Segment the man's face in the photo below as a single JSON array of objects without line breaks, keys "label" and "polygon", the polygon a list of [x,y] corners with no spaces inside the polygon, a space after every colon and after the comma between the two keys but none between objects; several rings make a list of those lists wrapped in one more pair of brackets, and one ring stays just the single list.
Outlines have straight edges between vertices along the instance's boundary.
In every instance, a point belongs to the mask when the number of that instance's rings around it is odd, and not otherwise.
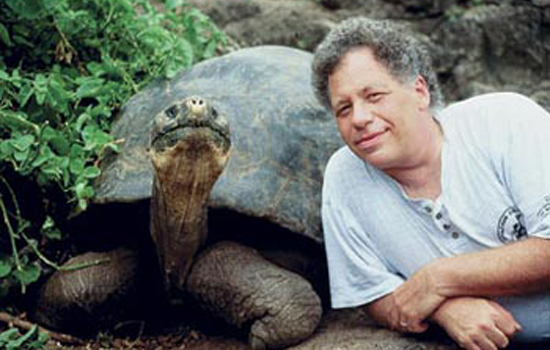
[{"label": "man's face", "polygon": [[425,80],[420,76],[412,83],[402,83],[394,78],[382,64],[377,61],[368,47],[354,48],[346,54],[329,78],[329,89],[332,108],[335,115],[340,133],[345,142],[357,156],[382,170],[391,170],[412,165],[429,135],[429,123],[433,123],[429,108],[429,94]]}]

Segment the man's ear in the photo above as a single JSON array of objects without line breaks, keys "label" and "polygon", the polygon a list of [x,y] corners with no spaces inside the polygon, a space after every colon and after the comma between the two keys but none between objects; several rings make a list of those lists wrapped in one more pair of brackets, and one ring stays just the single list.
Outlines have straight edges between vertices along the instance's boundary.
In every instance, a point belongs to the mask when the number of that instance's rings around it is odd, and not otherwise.
[{"label": "man's ear", "polygon": [[418,75],[415,81],[415,91],[419,98],[420,104],[419,106],[421,110],[428,110],[430,106],[431,98],[431,96],[429,90],[428,84],[422,75]]}]

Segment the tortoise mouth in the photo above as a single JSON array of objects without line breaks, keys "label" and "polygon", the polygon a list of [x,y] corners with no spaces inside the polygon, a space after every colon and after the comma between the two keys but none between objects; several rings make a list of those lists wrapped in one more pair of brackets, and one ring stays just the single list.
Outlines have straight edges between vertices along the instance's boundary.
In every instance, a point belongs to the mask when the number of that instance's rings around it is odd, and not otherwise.
[{"label": "tortoise mouth", "polygon": [[206,133],[208,136],[208,140],[214,143],[218,147],[226,151],[230,148],[230,135],[228,129],[218,125],[206,122],[196,121],[192,120],[172,126],[158,132],[153,136],[151,144],[153,150],[157,152],[170,148],[181,142],[185,142],[185,140],[198,133]]}]

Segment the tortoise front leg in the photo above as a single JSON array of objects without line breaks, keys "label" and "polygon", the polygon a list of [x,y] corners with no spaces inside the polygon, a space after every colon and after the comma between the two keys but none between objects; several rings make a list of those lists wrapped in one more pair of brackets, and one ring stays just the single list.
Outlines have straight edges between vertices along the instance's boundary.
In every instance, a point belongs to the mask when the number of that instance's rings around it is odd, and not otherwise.
[{"label": "tortoise front leg", "polygon": [[281,268],[263,258],[256,250],[233,242],[220,242],[201,254],[192,268],[187,281],[187,289],[199,302],[202,306],[233,325],[242,328],[250,325],[249,342],[253,349],[280,348],[301,342],[312,334],[320,321],[322,310],[320,299],[309,283],[299,275]]}]

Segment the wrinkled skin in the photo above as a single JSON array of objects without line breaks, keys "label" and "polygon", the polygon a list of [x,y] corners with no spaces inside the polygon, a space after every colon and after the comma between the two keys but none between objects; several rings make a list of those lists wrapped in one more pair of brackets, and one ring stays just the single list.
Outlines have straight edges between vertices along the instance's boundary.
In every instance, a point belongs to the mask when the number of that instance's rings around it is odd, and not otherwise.
[{"label": "wrinkled skin", "polygon": [[151,157],[155,173],[151,203],[151,233],[164,275],[165,288],[169,292],[183,291],[186,277],[196,252],[205,241],[207,233],[206,222],[207,200],[214,183],[222,171],[228,159],[230,147],[229,125],[225,116],[220,115],[200,98],[192,97],[167,108],[156,116],[151,136]]},{"label": "wrinkled skin", "polygon": [[319,323],[322,313],[319,298],[308,282],[299,275],[283,269],[268,261],[253,249],[233,242],[224,241],[217,244],[199,256],[190,273],[187,285],[188,291],[198,299],[210,310],[230,323],[239,327],[250,324],[249,343],[253,349],[278,348],[298,343],[311,335]]},{"label": "wrinkled skin", "polygon": [[54,329],[78,333],[94,332],[97,324],[106,327],[111,327],[122,318],[129,317],[130,310],[137,310],[140,304],[138,295],[136,291],[142,289],[145,281],[138,274],[140,261],[137,252],[131,249],[121,248],[110,252],[102,253],[91,252],[79,255],[66,262],[62,267],[88,266],[79,269],[55,272],[43,287],[37,301],[37,306],[33,318],[41,324]]}]

